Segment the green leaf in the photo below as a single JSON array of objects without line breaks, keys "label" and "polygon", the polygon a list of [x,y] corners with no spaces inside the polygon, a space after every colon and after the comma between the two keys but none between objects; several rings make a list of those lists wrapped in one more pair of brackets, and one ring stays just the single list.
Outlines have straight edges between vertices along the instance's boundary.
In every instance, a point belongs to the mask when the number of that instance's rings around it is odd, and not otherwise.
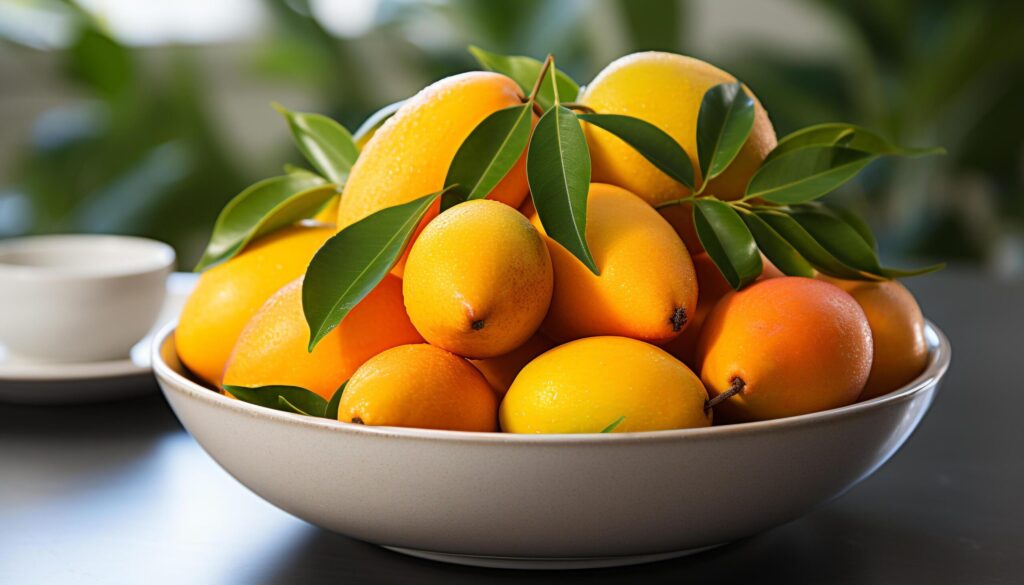
[{"label": "green leaf", "polygon": [[694,173],[690,158],[683,148],[669,135],[656,126],[644,120],[625,115],[609,114],[577,114],[578,118],[603,129],[613,134],[625,142],[660,170],[673,179],[692,190],[694,186]]},{"label": "green leaf", "polygon": [[243,190],[224,207],[216,221],[210,241],[195,270],[200,271],[216,263],[226,261],[244,249],[250,242],[297,221],[313,216],[328,201],[337,194],[337,188],[311,173],[303,172],[280,176],[260,181]]},{"label": "green leaf", "polygon": [[769,154],[765,161],[769,161],[796,150],[809,147],[842,146],[872,154],[886,155],[919,156],[935,154],[944,154],[945,150],[941,148],[905,148],[893,144],[874,131],[856,125],[843,123],[827,123],[807,127],[792,133],[781,139],[776,146]]},{"label": "green leaf", "polygon": [[880,274],[881,268],[877,256],[871,247],[855,229],[824,207],[799,206],[793,209],[790,214],[793,219],[824,248],[839,261],[853,269],[871,274]]},{"label": "green leaf", "polygon": [[328,402],[325,408],[324,414],[324,418],[334,420],[338,420],[338,412],[340,401],[347,384],[347,380],[337,389]]},{"label": "green leaf", "polygon": [[318,416],[325,411],[327,403],[322,397],[304,388],[284,385],[274,385],[258,387],[248,387],[225,385],[223,389],[242,401],[276,410],[305,414],[316,413],[312,415]]},{"label": "green leaf", "polygon": [[626,416],[621,416],[604,428],[601,432],[602,434],[607,433],[611,433],[616,428],[625,420]]},{"label": "green leaf", "polygon": [[405,99],[385,106],[367,118],[359,127],[353,135],[353,140],[358,146],[362,147],[372,133],[375,133],[388,119],[394,115],[405,102]]},{"label": "green leaf", "polygon": [[878,156],[840,146],[800,148],[764,164],[752,177],[747,187],[745,199],[757,197],[779,204],[795,204],[813,200],[835,189],[852,178]]},{"label": "green leaf", "polygon": [[313,257],[303,282],[302,295],[303,311],[311,333],[309,352],[326,335],[338,325],[344,318],[388,273],[403,252],[414,231],[428,211],[441,195],[439,191],[405,203],[383,209],[345,228],[328,240]]},{"label": "green leaf", "polygon": [[[530,103],[499,110],[491,114],[476,126],[459,148],[448,170],[445,186],[451,188],[451,193],[465,200],[485,198],[515,165],[528,145],[532,123],[532,108]],[[443,201],[442,210],[446,208]]]},{"label": "green leaf", "polygon": [[755,111],[753,99],[744,91],[741,83],[720,84],[711,88],[704,94],[698,115],[697,132],[698,161],[703,179],[705,183],[722,173],[731,163],[746,141],[753,126]]},{"label": "green leaf", "polygon": [[344,185],[349,173],[359,154],[359,150],[347,129],[329,117],[318,114],[293,112],[275,102],[274,107],[283,115],[288,123],[297,146],[302,153],[318,172],[329,180],[339,185]]},{"label": "green leaf", "polygon": [[[475,46],[470,46],[469,50],[481,66],[486,70],[503,74],[516,81],[526,96],[530,93],[543,65],[541,61],[525,56],[507,56],[489,52]],[[536,101],[546,110],[555,104],[555,83],[561,101],[568,102],[574,101],[578,97],[579,89],[578,84],[563,72],[556,70],[553,84],[548,77],[543,81],[537,96]]]},{"label": "green leaf", "polygon": [[578,119],[574,113],[562,106],[557,106],[548,110],[537,123],[529,147],[527,157],[527,176],[534,204],[547,235],[560,244],[579,259],[595,274],[600,274],[586,242],[586,213],[591,171],[589,150]]},{"label": "green leaf", "polygon": [[838,217],[844,221],[860,234],[864,241],[873,249],[877,251],[878,247],[877,242],[870,228],[862,218],[850,210],[830,202],[826,202],[818,205],[823,205]]},{"label": "green leaf", "polygon": [[752,213],[742,213],[742,218],[751,232],[761,252],[780,270],[786,275],[791,276],[814,277],[814,270],[810,263],[788,242],[761,218]]},{"label": "green leaf", "polygon": [[846,265],[837,259],[811,236],[804,228],[791,217],[781,210],[773,210],[759,209],[754,213],[795,248],[807,261],[819,271],[831,276],[847,279],[860,280],[865,278],[860,272]]},{"label": "green leaf", "polygon": [[701,243],[722,274],[732,287],[737,290],[755,280],[763,270],[760,254],[752,234],[737,212],[723,202],[711,199],[696,199],[694,203],[694,220],[697,233]]}]

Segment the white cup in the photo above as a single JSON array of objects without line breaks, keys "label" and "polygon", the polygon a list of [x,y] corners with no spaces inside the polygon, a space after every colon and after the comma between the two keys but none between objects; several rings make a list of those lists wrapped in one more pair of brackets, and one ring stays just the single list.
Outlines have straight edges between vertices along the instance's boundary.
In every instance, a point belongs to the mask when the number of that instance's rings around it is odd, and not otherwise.
[{"label": "white cup", "polygon": [[142,238],[105,235],[54,235],[25,237],[0,241],[0,341],[8,351],[21,357],[50,362],[84,362],[126,358],[132,346],[146,335],[158,318],[166,292],[166,279],[174,264],[175,254],[171,247],[161,242]]}]

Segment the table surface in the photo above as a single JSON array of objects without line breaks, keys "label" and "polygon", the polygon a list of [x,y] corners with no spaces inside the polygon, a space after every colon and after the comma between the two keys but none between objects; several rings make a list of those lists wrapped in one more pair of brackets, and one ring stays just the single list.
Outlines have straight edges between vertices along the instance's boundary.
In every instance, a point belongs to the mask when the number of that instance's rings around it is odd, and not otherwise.
[{"label": "table surface", "polygon": [[565,573],[504,571],[458,567],[410,558],[316,528],[263,502],[218,467],[181,427],[159,394],[122,402],[70,407],[31,407],[0,404],[0,583],[14,585],[38,583],[255,584],[288,583],[474,583],[489,579],[504,582],[594,582],[749,583],[770,580],[794,583],[887,583],[976,584],[1021,583],[1024,578],[1024,466],[1019,452],[1024,445],[1024,394],[1016,384],[1022,357],[1024,283],[1000,283],[969,270],[951,270],[908,281],[926,312],[951,338],[954,358],[948,378],[920,428],[890,463],[842,498],[794,522],[761,535],[692,557],[635,567]]}]

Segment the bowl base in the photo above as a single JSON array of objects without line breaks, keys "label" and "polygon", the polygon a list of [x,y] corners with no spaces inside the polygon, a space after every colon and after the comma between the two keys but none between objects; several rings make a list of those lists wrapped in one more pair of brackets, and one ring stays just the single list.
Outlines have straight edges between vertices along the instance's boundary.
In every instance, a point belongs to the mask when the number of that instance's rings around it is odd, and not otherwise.
[{"label": "bowl base", "polygon": [[437,552],[398,547],[382,546],[388,550],[416,557],[445,563],[490,568],[529,570],[564,570],[605,568],[644,564],[677,558],[703,552],[721,546],[721,544],[663,553],[638,555],[596,557],[513,557],[468,555]]}]

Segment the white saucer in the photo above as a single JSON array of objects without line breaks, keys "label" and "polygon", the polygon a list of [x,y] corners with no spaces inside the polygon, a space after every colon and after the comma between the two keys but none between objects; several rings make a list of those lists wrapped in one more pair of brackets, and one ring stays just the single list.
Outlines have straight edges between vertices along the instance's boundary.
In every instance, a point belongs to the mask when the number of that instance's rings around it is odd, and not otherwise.
[{"label": "white saucer", "polygon": [[198,276],[190,273],[173,273],[168,278],[166,299],[156,324],[150,334],[136,344],[124,359],[98,362],[76,363],[40,362],[8,354],[7,349],[0,345],[0,401],[27,404],[65,404],[94,402],[135,396],[155,391],[157,387],[151,370],[150,347],[153,333],[167,323],[177,318],[188,295],[194,286]]}]

